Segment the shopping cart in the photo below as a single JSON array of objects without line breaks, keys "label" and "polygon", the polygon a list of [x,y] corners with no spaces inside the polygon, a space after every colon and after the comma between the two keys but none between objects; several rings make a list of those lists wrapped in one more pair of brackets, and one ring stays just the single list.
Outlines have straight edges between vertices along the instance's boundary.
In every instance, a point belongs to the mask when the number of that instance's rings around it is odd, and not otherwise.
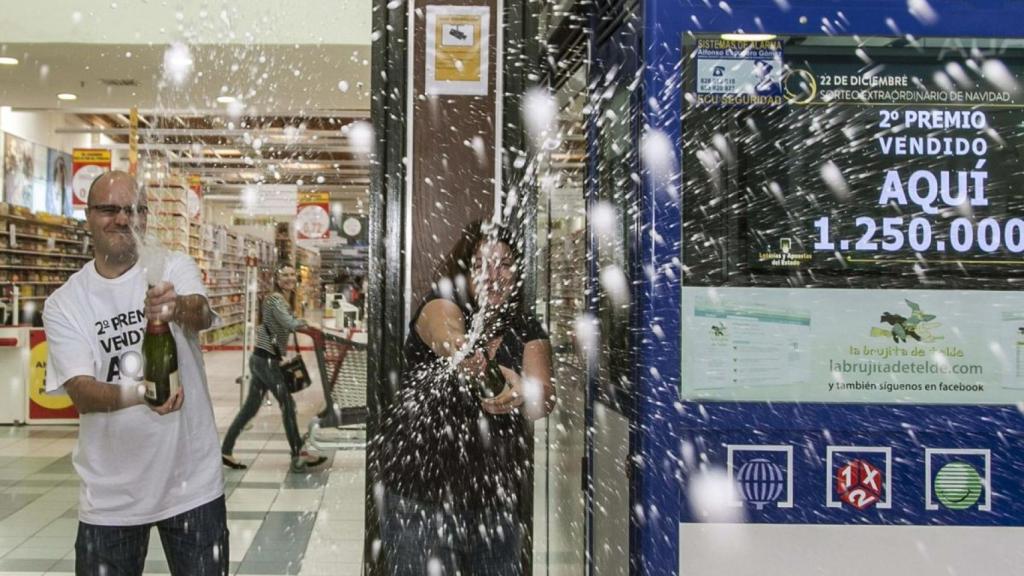
[{"label": "shopping cart", "polygon": [[[326,406],[310,423],[307,432],[307,440],[310,446],[318,451],[333,450],[353,445],[353,437],[339,437],[336,431],[341,430],[364,429],[368,413],[366,405],[366,363],[367,349],[365,344],[314,328],[305,328],[300,331],[312,338]],[[328,437],[327,430],[335,430],[333,436]]]}]

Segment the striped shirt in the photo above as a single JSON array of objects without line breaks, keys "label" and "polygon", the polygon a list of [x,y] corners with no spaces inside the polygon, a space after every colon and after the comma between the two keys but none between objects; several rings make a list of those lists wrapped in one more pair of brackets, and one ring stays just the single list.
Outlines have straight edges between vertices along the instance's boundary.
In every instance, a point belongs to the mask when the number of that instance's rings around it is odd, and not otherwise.
[{"label": "striped shirt", "polygon": [[288,341],[295,330],[306,325],[305,321],[295,318],[287,301],[281,293],[275,292],[264,298],[262,305],[262,322],[257,329],[256,347],[276,355],[286,355]]}]

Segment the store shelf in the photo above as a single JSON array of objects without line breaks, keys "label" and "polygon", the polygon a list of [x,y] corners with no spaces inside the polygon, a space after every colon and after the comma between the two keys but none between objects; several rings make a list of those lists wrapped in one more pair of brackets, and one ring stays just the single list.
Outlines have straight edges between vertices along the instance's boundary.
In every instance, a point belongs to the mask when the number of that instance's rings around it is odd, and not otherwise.
[{"label": "store shelf", "polygon": [[[160,192],[156,192],[156,197],[151,195],[148,199],[152,202],[154,200],[161,203],[180,204],[187,206],[187,201],[176,197],[167,196],[163,197],[160,196]],[[169,187],[164,186],[158,189],[150,188],[149,191],[152,195],[154,190],[167,189]],[[180,188],[175,186],[170,188],[176,190]]]},{"label": "store shelf", "polygon": [[81,230],[81,227],[67,224],[42,220],[32,217],[21,216],[7,213],[8,214],[0,214],[0,219],[5,219],[29,223],[34,225],[38,225],[71,230]]},{"label": "store shelf", "polygon": [[13,249],[0,248],[0,253],[7,253],[27,255],[38,256],[42,256],[64,258],[71,258],[89,260],[93,259],[93,256],[78,254],[68,254],[57,252],[47,252],[29,251]]},{"label": "store shelf", "polygon": [[87,251],[90,237],[83,223],[50,214],[33,214],[19,207],[0,203],[0,288],[6,300],[12,299],[14,290],[19,289],[19,300],[29,306],[35,306],[44,301],[73,274],[94,257]]},{"label": "store shelf", "polygon": [[36,266],[14,265],[0,265],[0,270],[41,270],[62,271],[77,272],[81,268],[58,267],[46,266]]},{"label": "store shelf", "polygon": [[[16,230],[15,235],[16,240],[28,239],[32,240],[45,241],[49,242],[51,240],[57,243],[65,243],[77,245],[83,245],[83,239],[69,239],[50,236],[50,237],[24,233]],[[8,233],[4,231],[0,231],[0,238],[1,238]]]},{"label": "store shelf", "polygon": [[[191,248],[203,273],[211,308],[220,315],[224,325],[204,332],[201,341],[206,345],[241,339],[248,302],[244,299],[247,276],[246,259],[250,254],[262,259],[274,253],[272,243],[234,232],[223,226],[192,223],[189,235],[195,244]],[[261,274],[258,278],[258,292],[266,290],[268,279]]]}]

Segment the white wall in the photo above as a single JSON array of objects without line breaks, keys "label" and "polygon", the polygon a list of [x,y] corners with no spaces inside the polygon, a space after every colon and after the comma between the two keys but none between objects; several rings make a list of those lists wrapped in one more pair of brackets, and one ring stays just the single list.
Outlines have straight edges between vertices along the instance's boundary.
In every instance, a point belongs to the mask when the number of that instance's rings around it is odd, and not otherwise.
[{"label": "white wall", "polygon": [[129,0],[84,2],[80,0],[37,0],[32,2],[4,1],[0,16],[0,30],[4,31],[4,43],[164,44],[181,41],[193,44],[243,43],[248,44],[370,44],[372,2],[368,0],[303,0],[299,2],[283,2],[279,0],[249,0],[231,3],[205,0],[180,0],[165,2]]},{"label": "white wall", "polygon": [[680,576],[726,575],[733,576],[926,576],[949,575],[974,576],[1008,576],[1021,574],[1024,563],[1024,549],[1020,545],[1024,529],[1003,527],[905,526],[768,525],[764,524],[682,524],[679,538]]},{"label": "white wall", "polygon": [[0,107],[0,130],[14,135],[34,143],[71,153],[72,149],[76,147],[102,146],[110,142],[108,138],[102,137],[94,141],[93,137],[87,134],[57,134],[56,129],[62,127],[85,127],[85,123],[72,116],[60,112],[50,111],[34,111],[30,112],[14,111],[7,107]]}]

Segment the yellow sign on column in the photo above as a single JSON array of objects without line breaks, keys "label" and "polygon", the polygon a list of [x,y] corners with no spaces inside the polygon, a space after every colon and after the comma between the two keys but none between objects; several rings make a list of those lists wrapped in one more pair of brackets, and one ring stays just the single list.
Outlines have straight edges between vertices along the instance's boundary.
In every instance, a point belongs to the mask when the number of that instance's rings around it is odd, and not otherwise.
[{"label": "yellow sign on column", "polygon": [[130,108],[130,123],[129,146],[129,174],[136,177],[138,173],[138,147],[139,141],[138,126],[139,116],[137,107]]},{"label": "yellow sign on column", "polygon": [[437,40],[436,49],[436,79],[442,81],[480,82],[481,78],[482,55],[480,51],[481,41],[481,23],[482,19],[480,15],[451,15],[449,16],[439,16],[436,21],[435,32]]},{"label": "yellow sign on column", "polygon": [[427,10],[426,35],[426,94],[486,95],[488,90],[489,62],[490,8],[486,6],[454,6],[428,5]]}]

